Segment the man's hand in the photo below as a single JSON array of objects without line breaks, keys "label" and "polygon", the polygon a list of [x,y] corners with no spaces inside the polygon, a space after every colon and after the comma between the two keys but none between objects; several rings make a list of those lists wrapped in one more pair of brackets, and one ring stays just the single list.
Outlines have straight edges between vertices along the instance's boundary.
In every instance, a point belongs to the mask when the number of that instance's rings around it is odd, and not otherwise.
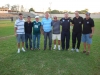
[{"label": "man's hand", "polygon": [[93,36],[93,34],[90,34],[90,38],[94,37]]},{"label": "man's hand", "polygon": [[17,36],[17,34],[15,33],[16,38]]},{"label": "man's hand", "polygon": [[42,31],[41,32],[44,36],[44,32]]}]

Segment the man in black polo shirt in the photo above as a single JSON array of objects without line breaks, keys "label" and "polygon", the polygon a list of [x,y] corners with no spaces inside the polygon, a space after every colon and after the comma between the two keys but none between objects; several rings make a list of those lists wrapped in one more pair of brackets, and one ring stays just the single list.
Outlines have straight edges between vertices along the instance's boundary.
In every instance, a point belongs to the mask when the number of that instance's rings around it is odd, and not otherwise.
[{"label": "man in black polo shirt", "polygon": [[[83,28],[82,41],[84,44],[84,49],[83,53],[86,53],[88,56],[90,52],[90,46],[92,42],[92,38],[94,31],[94,22],[92,18],[90,18],[90,13],[87,12],[86,15],[86,17],[83,22]],[[86,46],[88,46],[88,52],[86,52]]]},{"label": "man in black polo shirt", "polygon": [[[72,50],[71,48],[72,51],[76,50],[76,52],[79,52],[80,45],[81,41],[82,27],[83,22],[83,18],[79,16],[79,15],[78,11],[75,11],[75,17],[73,19],[73,25],[72,38]],[[76,44],[76,39],[77,41],[77,47]],[[76,45],[76,49],[75,47]]]},{"label": "man in black polo shirt", "polygon": [[29,41],[30,50],[32,50],[32,26],[31,17],[29,16],[28,15],[27,20],[24,24],[25,32],[25,45],[27,50],[28,48],[28,39]]},{"label": "man in black polo shirt", "polygon": [[[70,49],[69,48],[70,36],[70,22],[72,22],[72,20],[68,17],[68,13],[65,13],[65,17],[60,20],[62,28],[61,37],[62,50],[64,50],[65,49],[65,45],[66,45],[66,50]],[[66,43],[65,41],[66,39]]]}]

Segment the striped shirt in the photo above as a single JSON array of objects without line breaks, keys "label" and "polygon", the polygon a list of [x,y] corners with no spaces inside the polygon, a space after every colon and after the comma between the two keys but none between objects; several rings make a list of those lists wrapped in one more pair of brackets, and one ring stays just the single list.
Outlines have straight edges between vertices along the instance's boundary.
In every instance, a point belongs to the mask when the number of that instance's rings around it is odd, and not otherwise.
[{"label": "striped shirt", "polygon": [[46,32],[50,32],[52,29],[51,22],[52,22],[51,18],[45,19],[47,18],[43,18],[41,23],[43,27],[43,30]]},{"label": "striped shirt", "polygon": [[24,24],[25,20],[23,19],[24,20],[17,19],[15,22],[15,27],[17,27],[16,33],[19,34],[25,34],[24,28]]}]

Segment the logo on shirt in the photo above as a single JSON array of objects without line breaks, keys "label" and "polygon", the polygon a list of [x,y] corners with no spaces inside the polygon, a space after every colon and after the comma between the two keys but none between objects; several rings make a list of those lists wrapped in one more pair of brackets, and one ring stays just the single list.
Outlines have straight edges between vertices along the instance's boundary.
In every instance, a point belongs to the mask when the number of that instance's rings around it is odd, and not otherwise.
[{"label": "logo on shirt", "polygon": [[81,22],[78,23],[81,24]]},{"label": "logo on shirt", "polygon": [[86,23],[89,24],[89,22]]},{"label": "logo on shirt", "polygon": [[38,28],[38,25],[35,25],[34,28]]},{"label": "logo on shirt", "polygon": [[63,18],[63,23],[65,21]]}]

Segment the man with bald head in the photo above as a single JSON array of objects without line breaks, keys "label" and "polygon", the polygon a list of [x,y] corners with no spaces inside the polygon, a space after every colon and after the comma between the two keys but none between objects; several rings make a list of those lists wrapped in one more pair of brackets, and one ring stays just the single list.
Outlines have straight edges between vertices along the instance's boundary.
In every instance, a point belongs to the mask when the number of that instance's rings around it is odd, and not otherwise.
[{"label": "man with bald head", "polygon": [[68,17],[68,13],[65,13],[64,16],[65,17],[60,20],[61,22],[62,29],[61,36],[62,49],[63,50],[68,50],[69,49],[70,37],[70,23],[73,21]]},{"label": "man with bald head", "polygon": [[[79,16],[79,15],[78,11],[75,11],[75,17],[73,19],[73,25],[72,38],[72,50],[71,48],[72,51],[76,50],[76,52],[80,52],[79,51],[81,40],[82,30],[83,18]],[[76,45],[77,42],[77,47]]]},{"label": "man with bald head", "polygon": [[42,32],[44,35],[44,50],[46,50],[47,42],[47,37],[49,40],[49,50],[51,50],[52,40],[52,28],[51,23],[52,21],[50,17],[49,18],[49,13],[47,12],[46,11],[45,16],[42,20],[41,25],[42,23],[42,28],[43,32]]}]

